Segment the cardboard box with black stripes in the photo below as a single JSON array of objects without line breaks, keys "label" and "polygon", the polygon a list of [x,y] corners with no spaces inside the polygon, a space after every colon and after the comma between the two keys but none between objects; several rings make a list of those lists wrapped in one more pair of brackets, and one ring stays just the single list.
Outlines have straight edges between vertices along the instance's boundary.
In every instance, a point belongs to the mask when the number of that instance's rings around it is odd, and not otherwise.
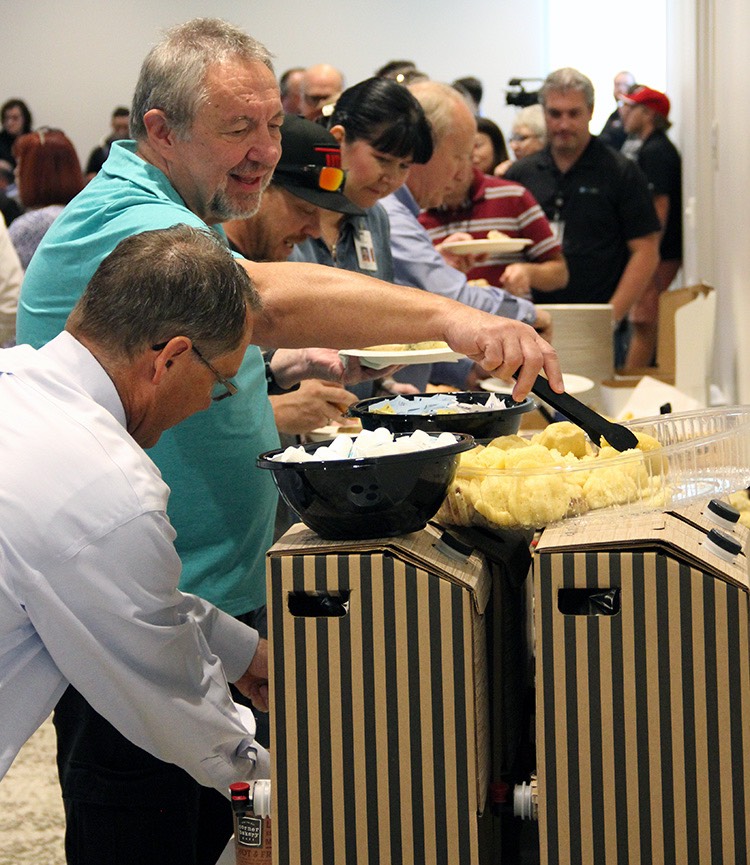
[{"label": "cardboard box with black stripes", "polygon": [[[747,865],[750,845],[750,668],[747,560],[742,552],[732,561],[723,560],[707,538],[711,525],[696,506],[680,511],[547,528],[540,539],[535,564],[535,602],[538,810],[542,865],[640,865],[645,862],[672,865]],[[747,542],[740,528],[738,548]]]},{"label": "cardboard box with black stripes", "polygon": [[340,865],[402,863],[473,865],[480,861],[478,821],[485,804],[489,770],[489,715],[484,611],[490,596],[490,574],[483,555],[473,553],[456,561],[450,548],[441,552],[439,529],[434,527],[395,539],[328,543],[298,524],[268,554],[268,594],[271,658],[272,749],[274,864]]}]

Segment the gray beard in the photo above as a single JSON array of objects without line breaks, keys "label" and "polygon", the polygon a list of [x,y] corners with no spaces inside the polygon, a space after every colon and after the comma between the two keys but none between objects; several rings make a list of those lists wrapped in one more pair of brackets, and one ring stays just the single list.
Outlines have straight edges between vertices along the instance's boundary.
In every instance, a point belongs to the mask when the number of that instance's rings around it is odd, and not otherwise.
[{"label": "gray beard", "polygon": [[223,191],[217,191],[212,197],[208,203],[208,210],[212,217],[218,222],[222,222],[234,219],[242,219],[254,216],[258,211],[261,205],[262,193],[259,193],[256,201],[249,203],[244,207],[240,207],[232,204],[227,198]]}]

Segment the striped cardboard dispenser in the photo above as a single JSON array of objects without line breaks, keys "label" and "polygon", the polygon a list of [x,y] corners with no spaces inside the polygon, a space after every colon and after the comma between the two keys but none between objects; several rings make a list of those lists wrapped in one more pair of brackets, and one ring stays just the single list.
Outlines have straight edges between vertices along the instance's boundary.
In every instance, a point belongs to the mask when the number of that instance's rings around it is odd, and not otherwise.
[{"label": "striped cardboard dispenser", "polygon": [[432,527],[397,539],[329,543],[297,524],[269,552],[267,562],[272,721],[273,855],[274,865],[473,865],[480,861],[478,821],[484,805],[489,769],[489,720],[484,612],[490,593],[490,578],[484,558],[476,553],[459,562],[439,552],[440,529]]},{"label": "striped cardboard dispenser", "polygon": [[745,554],[728,564],[703,545],[710,525],[702,525],[699,509],[690,514],[663,513],[557,526],[544,531],[538,546],[535,564],[535,595],[538,803],[542,865],[640,865],[645,862],[672,865],[747,865],[750,845],[750,672],[748,575]]}]

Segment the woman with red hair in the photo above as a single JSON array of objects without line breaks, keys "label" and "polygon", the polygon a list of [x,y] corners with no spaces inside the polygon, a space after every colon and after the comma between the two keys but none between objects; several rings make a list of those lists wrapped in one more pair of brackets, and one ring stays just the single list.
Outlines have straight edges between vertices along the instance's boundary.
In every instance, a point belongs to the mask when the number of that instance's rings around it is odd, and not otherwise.
[{"label": "woman with red hair", "polygon": [[13,153],[16,160],[16,181],[20,200],[26,212],[14,220],[8,230],[22,264],[25,269],[45,233],[67,203],[80,192],[84,185],[80,163],[73,144],[61,130],[42,128],[36,131],[20,136],[13,145]]}]

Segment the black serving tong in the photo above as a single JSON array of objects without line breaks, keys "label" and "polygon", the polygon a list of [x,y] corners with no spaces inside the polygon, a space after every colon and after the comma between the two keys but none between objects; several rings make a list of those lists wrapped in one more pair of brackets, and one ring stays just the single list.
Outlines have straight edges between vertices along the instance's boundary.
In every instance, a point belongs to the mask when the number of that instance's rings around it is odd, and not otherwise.
[{"label": "black serving tong", "polygon": [[631,430],[621,425],[608,420],[572,396],[567,393],[558,394],[552,390],[546,378],[538,375],[535,382],[531,388],[532,392],[584,430],[589,437],[596,445],[600,445],[600,437],[604,437],[609,445],[620,452],[637,447],[638,439]]}]

